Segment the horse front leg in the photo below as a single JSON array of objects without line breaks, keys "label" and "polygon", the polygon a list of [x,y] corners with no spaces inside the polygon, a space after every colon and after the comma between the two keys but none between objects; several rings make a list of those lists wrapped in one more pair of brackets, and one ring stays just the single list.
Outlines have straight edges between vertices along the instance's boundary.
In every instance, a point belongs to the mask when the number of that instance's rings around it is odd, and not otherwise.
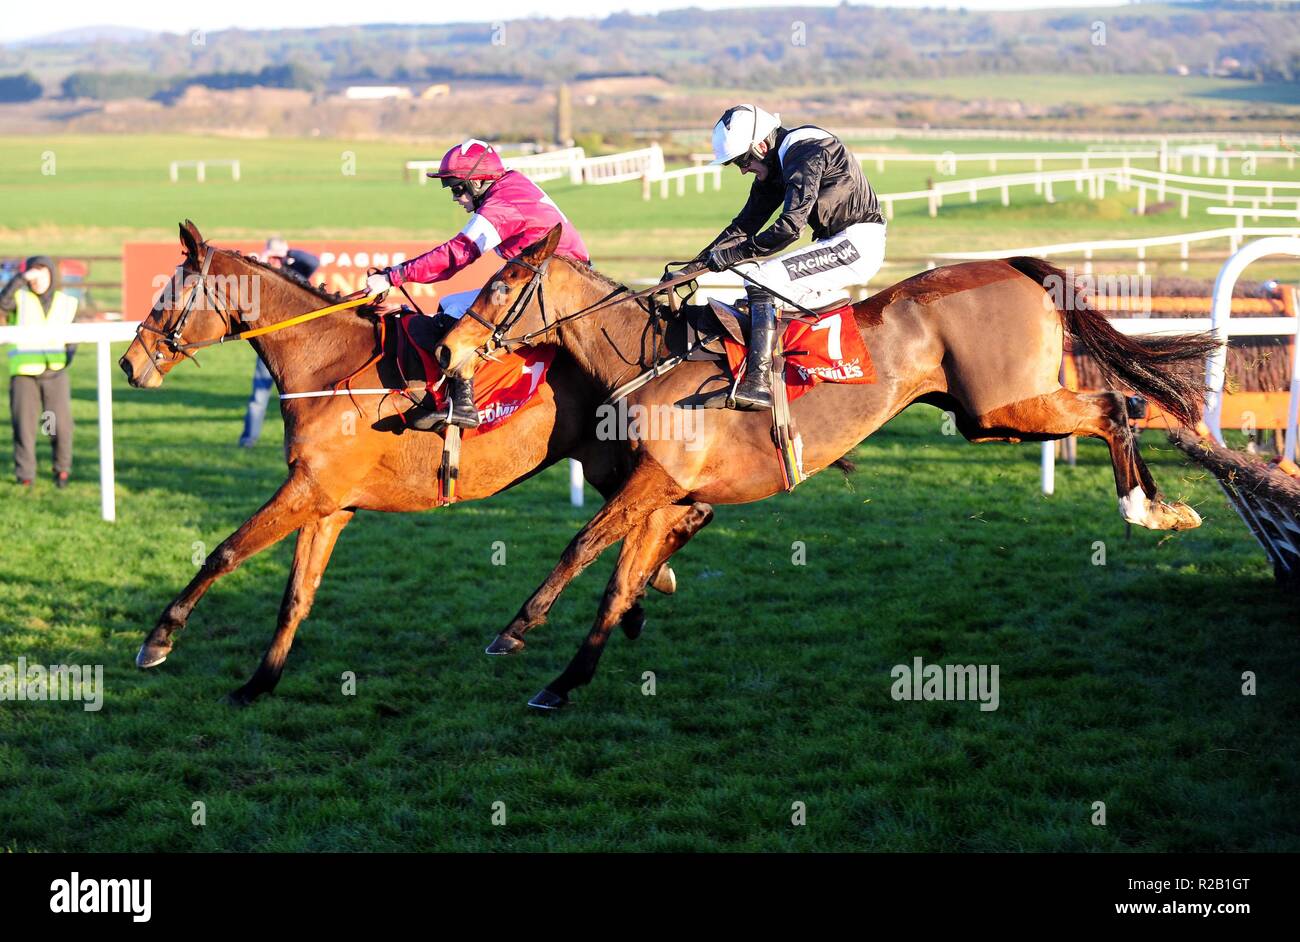
[{"label": "horse front leg", "polygon": [[522,607],[509,626],[492,641],[485,651],[491,655],[515,653],[524,647],[523,634],[545,621],[546,615],[563,589],[609,546],[624,537],[656,511],[679,500],[685,493],[652,461],[644,461],[625,483],[578,533],[565,550],[558,564]]},{"label": "horse front leg", "polygon": [[309,614],[322,577],[339,535],[354,515],[353,510],[341,510],[304,525],[299,532],[290,574],[279,614],[276,632],[261,662],[250,680],[226,698],[234,705],[245,706],[262,694],[271,692],[279,681],[298,626]]},{"label": "horse front leg", "polygon": [[[713,519],[714,513],[711,504],[696,502],[685,510],[676,524],[671,526],[653,525],[648,521],[628,534],[624,542],[632,541],[655,549],[657,562],[650,570],[653,574],[645,585],[665,595],[674,594],[677,586],[676,576],[670,564],[671,557],[689,540]],[[631,640],[638,638],[643,631],[646,619],[641,600],[645,595],[644,591],[637,594],[618,622],[625,636]],[[623,565],[623,555],[620,554],[619,566]],[[652,520],[664,512],[652,516]]]},{"label": "horse front leg", "polygon": [[183,591],[167,605],[137,654],[136,663],[141,669],[154,667],[164,662],[173,646],[172,636],[185,626],[196,604],[218,578],[232,572],[247,559],[273,545],[308,521],[325,513],[322,507],[324,497],[305,472],[295,471],[266,503],[206,557],[199,571]]},{"label": "horse front leg", "polygon": [[563,673],[529,701],[531,707],[541,710],[554,710],[566,704],[573,688],[587,684],[593,678],[605,644],[613,627],[625,618],[625,614],[638,607],[650,577],[660,565],[712,519],[713,511],[708,504],[697,503],[689,506],[672,505],[656,511],[637,529],[646,531],[643,539],[633,542],[631,533],[624,542],[617,564],[605,591],[594,625],[572,660]]}]

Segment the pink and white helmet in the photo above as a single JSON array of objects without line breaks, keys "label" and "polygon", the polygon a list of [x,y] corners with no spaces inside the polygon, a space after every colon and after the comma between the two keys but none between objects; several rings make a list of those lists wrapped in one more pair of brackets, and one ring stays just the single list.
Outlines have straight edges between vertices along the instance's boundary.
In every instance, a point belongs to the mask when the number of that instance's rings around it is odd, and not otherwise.
[{"label": "pink and white helmet", "polygon": [[437,172],[429,171],[426,176],[443,179],[444,186],[449,186],[455,180],[469,181],[498,179],[506,172],[498,154],[492,146],[481,140],[469,139],[446,152],[441,161]]}]

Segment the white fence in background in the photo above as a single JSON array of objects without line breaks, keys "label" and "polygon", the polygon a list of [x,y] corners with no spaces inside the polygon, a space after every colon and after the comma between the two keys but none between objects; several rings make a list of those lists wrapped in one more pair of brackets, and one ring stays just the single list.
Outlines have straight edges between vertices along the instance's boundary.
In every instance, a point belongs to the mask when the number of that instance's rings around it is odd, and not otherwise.
[{"label": "white fence in background", "polygon": [[1245,217],[1250,216],[1253,221],[1257,221],[1262,217],[1294,220],[1300,224],[1300,204],[1294,209],[1263,209],[1256,207],[1249,207],[1237,206],[1233,207],[1215,206],[1206,208],[1206,214],[1235,217],[1237,228],[1243,229]]},{"label": "white fence in background", "polygon": [[[503,158],[506,168],[520,172],[536,182],[567,178],[573,184],[610,184],[639,179],[648,174],[656,179],[664,173],[663,151],[657,143],[648,147],[609,155],[587,157],[583,148],[576,147],[525,155]],[[404,163],[405,173],[417,172],[421,186],[427,182],[426,172],[439,166],[439,160],[409,160]]]},{"label": "white fence in background", "polygon": [[112,408],[112,364],[110,343],[134,339],[138,322],[117,322],[103,323],[76,323],[53,330],[0,326],[0,345],[19,342],[37,335],[42,343],[66,344],[71,343],[95,343],[97,348],[97,390],[100,469],[101,515],[105,521],[116,520]]},{"label": "white fence in background", "polygon": [[686,179],[695,178],[695,189],[697,193],[703,193],[705,189],[705,179],[712,177],[714,191],[721,190],[722,177],[721,173],[723,168],[719,166],[697,166],[662,172],[658,176],[642,175],[642,200],[651,200],[653,185],[657,183],[660,198],[668,198],[670,181],[676,181],[676,192],[678,196],[684,196],[686,192]]},{"label": "white fence in background", "polygon": [[535,182],[541,182],[568,177],[572,182],[582,182],[574,179],[574,169],[586,157],[584,149],[580,147],[573,147],[527,155],[505,158],[503,163],[507,169],[519,171]]},{"label": "white fence in background", "polygon": [[239,182],[241,177],[240,170],[240,161],[236,159],[206,159],[202,160],[185,160],[171,161],[169,165],[169,181],[176,184],[179,180],[179,169],[191,167],[195,168],[197,182],[202,183],[206,181],[206,169],[209,165],[216,166],[229,166],[231,173],[232,182]]},{"label": "white fence in background", "polygon": [[1171,245],[1179,246],[1180,267],[1186,271],[1190,244],[1227,240],[1230,252],[1236,252],[1247,236],[1300,236],[1300,227],[1237,227],[1216,229],[1139,239],[1124,239],[1063,243],[984,251],[932,254],[929,267],[935,267],[935,262],[962,261],[996,259],[1020,255],[1031,255],[1044,258],[1067,256],[1084,258],[1084,273],[1092,273],[1094,260],[1099,253],[1115,253],[1127,258],[1136,258],[1138,274],[1146,274],[1147,249]]},{"label": "white fence in background", "polygon": [[1090,199],[1104,199],[1107,180],[1118,181],[1122,168],[1093,168],[1086,170],[1079,169],[1033,172],[943,181],[935,184],[930,189],[877,195],[887,219],[893,219],[895,202],[926,200],[930,217],[937,217],[945,196],[963,195],[968,197],[970,203],[978,203],[980,193],[989,190],[998,190],[1002,206],[1010,206],[1010,192],[1013,187],[1030,186],[1049,203],[1055,202],[1055,186],[1074,184],[1076,191],[1081,192],[1086,184]]}]

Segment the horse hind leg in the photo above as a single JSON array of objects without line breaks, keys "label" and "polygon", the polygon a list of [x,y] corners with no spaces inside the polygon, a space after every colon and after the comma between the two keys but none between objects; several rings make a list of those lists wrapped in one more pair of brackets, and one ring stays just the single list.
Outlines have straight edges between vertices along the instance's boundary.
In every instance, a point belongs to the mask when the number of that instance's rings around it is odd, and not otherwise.
[{"label": "horse hind leg", "polygon": [[971,442],[998,441],[1049,441],[1075,434],[1098,438],[1107,444],[1112,461],[1121,515],[1127,522],[1156,530],[1180,530],[1198,527],[1202,520],[1193,508],[1182,502],[1169,503],[1162,498],[1149,470],[1141,459],[1129,426],[1124,396],[1116,392],[1080,393],[1061,388],[1052,393],[1009,404],[977,416],[958,416],[958,427]]}]

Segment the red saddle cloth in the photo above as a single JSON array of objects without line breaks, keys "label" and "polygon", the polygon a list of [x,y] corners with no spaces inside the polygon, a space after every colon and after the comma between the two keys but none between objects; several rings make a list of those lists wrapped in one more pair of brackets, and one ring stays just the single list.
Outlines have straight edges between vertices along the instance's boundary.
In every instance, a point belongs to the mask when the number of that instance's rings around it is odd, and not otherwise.
[{"label": "red saddle cloth", "polygon": [[[815,321],[799,320],[788,322],[780,349],[787,351],[784,373],[788,401],[792,402],[822,382],[854,384],[867,384],[877,381],[874,367],[856,324],[851,305],[847,303],[839,308],[820,314]],[[745,360],[746,349],[727,335],[724,339],[729,367],[734,376]]]},{"label": "red saddle cloth", "polygon": [[[463,437],[468,438],[497,429],[515,415],[555,396],[545,378],[557,352],[555,345],[540,345],[520,348],[513,352],[497,352],[497,359],[483,361],[474,373],[475,404],[478,410],[480,425],[476,428],[463,431]],[[424,367],[426,389],[439,382],[442,374],[431,354],[408,336],[412,348],[417,352]],[[446,407],[447,392],[444,384],[434,391],[435,401],[440,409]]]}]

